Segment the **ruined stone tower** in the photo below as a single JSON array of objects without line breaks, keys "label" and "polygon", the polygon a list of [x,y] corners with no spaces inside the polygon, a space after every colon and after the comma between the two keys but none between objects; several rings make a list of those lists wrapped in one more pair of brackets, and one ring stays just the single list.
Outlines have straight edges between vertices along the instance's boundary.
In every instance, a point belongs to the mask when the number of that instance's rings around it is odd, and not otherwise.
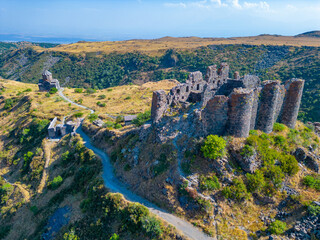
[{"label": "ruined stone tower", "polygon": [[231,135],[237,137],[247,137],[250,130],[257,129],[268,133],[272,132],[274,123],[278,121],[286,125],[291,128],[294,128],[297,118],[304,84],[304,80],[298,79],[291,79],[282,86],[280,81],[265,81],[261,84],[259,77],[252,75],[246,75],[241,77],[239,73],[235,71],[233,79],[229,78],[229,65],[223,62],[218,69],[216,65],[208,66],[204,80],[201,71],[190,73],[188,80],[183,84],[179,84],[171,89],[170,93],[166,94],[163,90],[155,91],[153,95],[151,114],[153,124],[159,126],[166,123],[166,119],[170,119],[174,112],[192,116],[191,118],[186,118],[185,122],[181,124],[190,130],[194,129],[194,135],[205,136],[210,134],[223,135]]}]

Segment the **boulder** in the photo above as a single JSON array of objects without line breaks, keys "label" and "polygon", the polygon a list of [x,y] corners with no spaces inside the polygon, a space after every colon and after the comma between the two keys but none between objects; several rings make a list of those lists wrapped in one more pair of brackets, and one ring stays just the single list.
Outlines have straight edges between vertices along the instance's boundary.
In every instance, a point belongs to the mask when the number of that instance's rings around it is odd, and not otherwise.
[{"label": "boulder", "polygon": [[310,154],[305,158],[304,162],[305,166],[312,170],[316,172],[319,172],[319,165],[315,155],[311,154]]},{"label": "boulder", "polygon": [[303,162],[306,158],[306,151],[305,153],[304,149],[300,148],[297,148],[294,153],[295,154],[293,154],[298,162]]}]

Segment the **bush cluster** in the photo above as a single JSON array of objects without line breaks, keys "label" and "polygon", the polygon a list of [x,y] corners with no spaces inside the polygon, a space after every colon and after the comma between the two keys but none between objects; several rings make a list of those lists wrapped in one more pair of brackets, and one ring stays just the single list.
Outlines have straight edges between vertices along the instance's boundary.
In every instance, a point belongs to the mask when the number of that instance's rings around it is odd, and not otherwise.
[{"label": "bush cluster", "polygon": [[216,135],[208,135],[206,139],[203,146],[202,145],[201,150],[206,158],[213,159],[215,159],[219,157],[223,157],[225,154],[226,142],[223,138]]}]

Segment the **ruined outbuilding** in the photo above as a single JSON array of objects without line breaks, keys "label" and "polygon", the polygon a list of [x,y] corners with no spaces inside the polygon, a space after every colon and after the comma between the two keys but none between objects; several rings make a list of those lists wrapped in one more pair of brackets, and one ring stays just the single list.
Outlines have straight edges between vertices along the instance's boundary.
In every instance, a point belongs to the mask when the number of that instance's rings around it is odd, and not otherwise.
[{"label": "ruined outbuilding", "polygon": [[50,89],[55,88],[59,90],[60,89],[60,85],[58,80],[57,79],[53,79],[52,74],[52,73],[47,70],[45,70],[42,74],[42,79],[40,79],[38,84],[39,90],[40,91],[50,91]]},{"label": "ruined outbuilding", "polygon": [[64,120],[61,124],[57,124],[57,117],[55,117],[50,123],[48,128],[48,132],[49,138],[59,138],[64,136],[67,134],[74,132],[76,127],[76,123],[71,121],[64,123]]},{"label": "ruined outbuilding", "polygon": [[287,80],[283,86],[280,81],[267,81],[261,82],[258,76],[252,75],[246,75],[241,78],[239,73],[235,72],[233,78],[229,78],[229,65],[223,62],[218,69],[216,65],[208,67],[204,79],[200,71],[190,73],[188,80],[184,83],[176,86],[167,94],[162,90],[155,91],[153,94],[151,114],[152,122],[158,129],[161,136],[161,130],[169,121],[178,121],[171,119],[179,113],[184,113],[184,118],[179,120],[180,129],[175,130],[181,131],[185,130],[191,132],[195,135],[204,136],[211,134],[224,135],[229,135],[237,137],[248,137],[249,131],[255,129],[270,133],[275,122],[279,122],[286,125],[290,128],[294,128],[297,118],[304,85],[304,80],[298,79]]}]

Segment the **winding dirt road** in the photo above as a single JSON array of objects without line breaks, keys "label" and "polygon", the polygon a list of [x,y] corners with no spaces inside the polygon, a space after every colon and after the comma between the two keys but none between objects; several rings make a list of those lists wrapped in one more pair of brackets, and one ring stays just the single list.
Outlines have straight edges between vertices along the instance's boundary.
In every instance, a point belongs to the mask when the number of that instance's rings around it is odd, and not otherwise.
[{"label": "winding dirt road", "polygon": [[[147,207],[150,211],[174,226],[180,231],[187,237],[191,239],[198,240],[204,240],[215,239],[210,237],[194,226],[188,222],[158,207],[127,189],[115,176],[113,172],[113,166],[111,165],[109,156],[103,151],[99,149],[92,145],[90,139],[83,131],[80,126],[77,130],[77,132],[83,139],[86,147],[90,149],[97,155],[102,159],[103,167],[103,172],[102,176],[106,187],[112,192],[120,193],[128,200],[133,202],[137,202]],[[91,111],[92,114],[95,111],[91,109],[76,103],[66,97],[63,93],[63,88],[58,93],[61,97],[67,101],[80,107]]]}]

